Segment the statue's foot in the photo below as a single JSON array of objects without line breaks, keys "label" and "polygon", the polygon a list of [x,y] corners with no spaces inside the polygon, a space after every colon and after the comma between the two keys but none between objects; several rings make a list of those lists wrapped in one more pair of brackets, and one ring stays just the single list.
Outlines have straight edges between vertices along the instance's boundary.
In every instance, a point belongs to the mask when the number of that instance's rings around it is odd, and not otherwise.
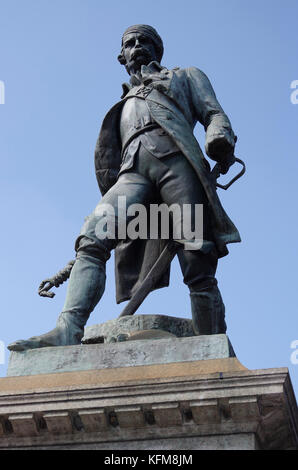
[{"label": "statue's foot", "polygon": [[27,340],[19,340],[12,343],[7,346],[10,351],[24,351],[29,349],[33,349],[46,347],[57,346],[63,346],[81,344],[81,338],[83,335],[78,334],[74,334],[70,335],[66,328],[57,327],[47,333],[39,336],[32,337]]}]

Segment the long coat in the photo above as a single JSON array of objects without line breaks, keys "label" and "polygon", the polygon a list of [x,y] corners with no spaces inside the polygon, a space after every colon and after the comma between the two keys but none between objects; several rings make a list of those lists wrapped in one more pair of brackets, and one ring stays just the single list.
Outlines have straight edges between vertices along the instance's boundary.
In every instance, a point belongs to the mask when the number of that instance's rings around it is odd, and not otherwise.
[{"label": "long coat", "polygon": [[[193,132],[195,126],[198,121],[204,126],[206,133],[205,149],[208,154],[208,145],[217,137],[223,137],[231,143],[234,139],[234,134],[229,120],[218,102],[210,82],[206,75],[196,68],[178,69],[169,70],[152,61],[148,66],[142,66],[143,84],[137,88],[127,84],[123,85],[124,93],[122,98],[107,114],[103,122],[96,146],[95,153],[95,165],[97,181],[102,194],[111,188],[117,179],[121,163],[121,150],[122,146],[119,130],[119,125],[122,107],[126,100],[136,95],[145,99],[152,118],[158,124],[169,134],[196,171],[198,177],[206,192],[209,204],[209,211],[212,227],[213,240],[217,248],[219,258],[228,254],[226,244],[240,241],[240,236],[237,229],[227,215],[222,206],[218,197],[214,181],[210,174],[210,166],[205,158]],[[129,299],[138,287],[156,260],[165,245],[166,240],[141,240],[124,240],[119,243],[115,251],[116,299],[118,303]],[[166,287],[169,282],[169,270],[160,280],[155,288]]]}]

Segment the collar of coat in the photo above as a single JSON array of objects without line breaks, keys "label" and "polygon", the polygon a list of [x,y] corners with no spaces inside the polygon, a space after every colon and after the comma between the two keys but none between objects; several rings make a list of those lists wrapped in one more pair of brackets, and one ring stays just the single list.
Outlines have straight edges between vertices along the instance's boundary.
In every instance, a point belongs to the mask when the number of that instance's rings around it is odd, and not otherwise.
[{"label": "collar of coat", "polygon": [[[168,88],[172,77],[172,72],[165,67],[161,66],[157,61],[153,61],[146,65],[141,66],[140,76],[132,75],[130,79],[130,83],[126,83],[122,84],[123,93],[121,99],[125,98],[130,91],[137,86],[143,86],[148,87],[154,82],[166,90]],[[178,67],[172,70],[178,70]]]}]

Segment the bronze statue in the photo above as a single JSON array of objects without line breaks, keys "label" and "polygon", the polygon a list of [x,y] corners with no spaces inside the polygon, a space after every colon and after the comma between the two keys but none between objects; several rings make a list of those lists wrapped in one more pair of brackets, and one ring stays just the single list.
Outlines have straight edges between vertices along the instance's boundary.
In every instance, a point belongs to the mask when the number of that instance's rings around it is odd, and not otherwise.
[{"label": "bronze statue", "polygon": [[[169,70],[160,64],[163,54],[163,42],[156,30],[149,25],[136,25],[128,28],[123,35],[121,52],[118,59],[125,67],[130,77],[130,82],[123,85],[123,97],[106,115],[96,144],[95,159],[96,176],[103,197],[94,212],[86,219],[75,245],[76,257],[74,264],[68,265],[66,276],[62,276],[57,285],[63,281],[71,271],[65,304],[54,329],[43,335],[12,343],[8,349],[18,351],[41,347],[80,344],[88,318],[102,296],[105,286],[105,263],[109,259],[111,250],[115,249],[116,295],[118,303],[130,299],[142,283],[169,242],[163,239],[122,239],[118,233],[119,214],[118,197],[125,195],[128,205],[137,203],[147,206],[153,203],[188,205],[192,208],[202,203],[204,219],[203,241],[199,249],[187,250],[181,245],[177,252],[184,279],[190,291],[193,326],[196,334],[217,334],[226,332],[225,310],[215,276],[218,259],[228,254],[227,244],[240,241],[240,234],[223,209],[217,194],[214,175],[193,134],[194,127],[198,121],[204,126],[206,133],[205,149],[208,156],[217,162],[217,169],[224,175],[235,161],[234,150],[236,139],[229,120],[218,102],[210,82],[203,72],[194,67]],[[100,239],[97,234],[97,228],[102,216],[100,210],[103,204],[109,204],[114,208],[116,224],[116,238]],[[148,290],[167,286],[169,282],[169,266]],[[44,281],[40,289],[41,295],[54,295],[47,292],[54,281],[46,288]]]}]

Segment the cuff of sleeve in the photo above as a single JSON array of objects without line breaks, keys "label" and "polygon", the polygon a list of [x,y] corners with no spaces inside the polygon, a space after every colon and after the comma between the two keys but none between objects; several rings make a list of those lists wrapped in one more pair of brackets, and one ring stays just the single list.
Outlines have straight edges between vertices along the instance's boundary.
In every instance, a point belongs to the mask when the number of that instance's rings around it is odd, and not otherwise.
[{"label": "cuff of sleeve", "polygon": [[[205,149],[207,155],[212,159],[217,160],[223,158],[228,154],[232,153],[234,149],[235,145],[235,141],[236,141],[234,133],[231,129],[227,130],[221,129],[221,132],[206,132]],[[216,146],[221,150],[218,154],[216,151]],[[215,147],[212,149],[213,145]]]}]

